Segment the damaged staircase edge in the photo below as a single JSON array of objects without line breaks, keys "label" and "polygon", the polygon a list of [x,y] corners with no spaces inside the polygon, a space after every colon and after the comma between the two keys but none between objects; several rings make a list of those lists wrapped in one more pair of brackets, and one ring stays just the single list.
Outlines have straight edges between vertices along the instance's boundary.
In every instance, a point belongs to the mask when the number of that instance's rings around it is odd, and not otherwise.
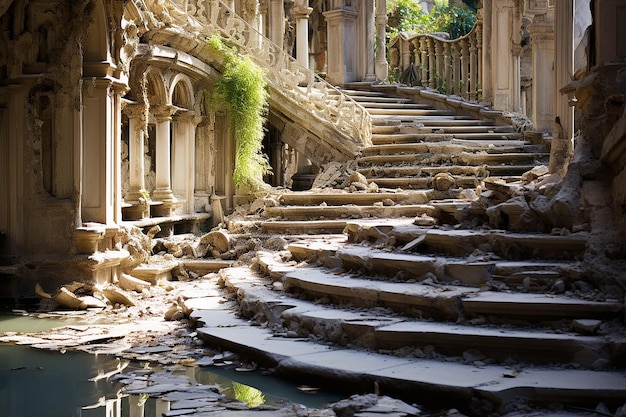
[{"label": "damaged staircase edge", "polygon": [[[196,310],[191,315],[191,319],[197,322],[198,336],[207,343],[215,344],[255,359],[265,366],[271,367],[281,376],[310,379],[309,383],[321,383],[339,389],[348,385],[353,392],[357,388],[367,392],[378,391],[386,395],[400,395],[409,396],[421,403],[441,404],[461,406],[474,397],[490,402],[497,408],[512,400],[523,398],[539,402],[559,400],[568,403],[579,403],[605,401],[618,401],[626,396],[626,374],[600,371],[533,367],[517,371],[506,366],[496,365],[477,366],[426,359],[408,359],[364,351],[327,346],[297,338],[276,337],[270,330],[241,319],[224,326],[212,318],[211,312]],[[414,398],[418,391],[422,398]]]}]

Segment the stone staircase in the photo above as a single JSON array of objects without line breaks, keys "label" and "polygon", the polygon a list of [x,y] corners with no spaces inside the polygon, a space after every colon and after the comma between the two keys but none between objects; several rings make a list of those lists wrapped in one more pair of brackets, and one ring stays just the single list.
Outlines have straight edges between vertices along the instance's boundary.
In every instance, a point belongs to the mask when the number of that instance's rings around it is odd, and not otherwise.
[{"label": "stone staircase", "polygon": [[589,232],[561,234],[531,233],[487,227],[486,207],[476,204],[477,195],[503,194],[529,170],[547,161],[549,150],[529,143],[514,129],[370,91],[347,92],[370,112],[373,123],[373,146],[363,149],[352,175],[331,188],[281,193],[254,216],[228,222],[232,232],[263,239],[282,239],[284,251],[258,251],[252,265],[221,269],[218,282],[238,299],[239,319],[199,308],[193,314],[200,336],[207,342],[248,355],[253,360],[280,373],[351,392],[376,391],[422,404],[458,408],[471,415],[508,412],[526,405],[538,407],[554,403],[595,408],[599,401],[612,408],[626,404],[626,333],[624,329],[623,296],[591,285],[584,259]]}]

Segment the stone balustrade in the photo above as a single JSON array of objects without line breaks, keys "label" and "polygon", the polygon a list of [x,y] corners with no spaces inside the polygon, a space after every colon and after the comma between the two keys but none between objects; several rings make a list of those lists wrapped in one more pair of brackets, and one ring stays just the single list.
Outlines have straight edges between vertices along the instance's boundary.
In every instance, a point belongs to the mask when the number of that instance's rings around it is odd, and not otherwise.
[{"label": "stone balustrade", "polygon": [[390,70],[402,75],[402,82],[410,85],[427,87],[449,95],[454,94],[469,100],[482,100],[482,51],[483,23],[480,15],[473,28],[466,36],[453,40],[446,40],[432,34],[422,34],[410,36],[401,33],[392,40],[389,47],[390,64]]},{"label": "stone balustrade", "polygon": [[275,94],[281,94],[285,100],[302,109],[307,109],[316,122],[334,129],[347,142],[348,148],[371,144],[371,123],[369,114],[363,107],[308,69],[298,63],[288,53],[261,34],[220,0],[189,0],[170,3],[170,8],[177,8],[178,13],[169,12],[173,20],[183,27],[197,31],[208,38],[217,32],[224,41],[237,48],[240,53],[250,56],[258,65],[267,70],[267,81]]}]

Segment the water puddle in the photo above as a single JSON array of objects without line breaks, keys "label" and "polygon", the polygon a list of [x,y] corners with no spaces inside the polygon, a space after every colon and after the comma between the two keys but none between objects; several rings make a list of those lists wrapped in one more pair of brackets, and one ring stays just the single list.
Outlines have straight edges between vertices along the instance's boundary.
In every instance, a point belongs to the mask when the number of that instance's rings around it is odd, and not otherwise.
[{"label": "water puddle", "polygon": [[[170,402],[144,395],[123,395],[120,373],[127,374],[147,372],[148,364],[135,361],[121,360],[112,355],[94,355],[81,352],[65,352],[42,350],[20,345],[0,344],[0,400],[3,417],[30,417],[35,416],[58,417],[158,417],[172,406]],[[172,373],[171,379],[185,377],[189,382],[218,387],[220,393],[228,399],[241,401],[252,407],[261,405],[280,406],[292,403],[302,404],[310,408],[319,408],[344,397],[337,394],[322,391],[301,391],[293,384],[272,376],[263,375],[257,371],[239,372],[233,367],[211,367],[189,366]],[[0,336],[6,332],[36,332],[71,324],[65,319],[46,319],[8,314],[0,316]],[[161,368],[152,368],[149,372],[162,372]]]}]

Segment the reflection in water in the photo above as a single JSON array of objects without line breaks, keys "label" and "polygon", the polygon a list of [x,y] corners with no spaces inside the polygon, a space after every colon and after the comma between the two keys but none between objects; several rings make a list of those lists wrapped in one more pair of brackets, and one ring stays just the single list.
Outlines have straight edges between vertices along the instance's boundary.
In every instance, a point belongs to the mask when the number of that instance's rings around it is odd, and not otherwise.
[{"label": "reflection in water", "polygon": [[103,370],[117,367],[119,361],[111,356],[95,356],[86,354],[53,352],[11,345],[0,345],[0,401],[3,411],[2,415],[8,417],[27,417],[38,416],[55,417],[82,416],[82,406],[104,402],[104,398],[117,398],[117,388],[106,379],[92,381],[88,380]]},{"label": "reflection in water", "polygon": [[[143,364],[119,359],[110,355],[92,355],[82,352],[68,352],[64,354],[58,352],[0,343],[0,416],[6,417],[157,417],[170,410],[171,402],[140,395],[121,396],[121,384],[111,382],[111,377],[120,372],[128,373],[143,368]],[[338,395],[321,391],[314,395],[300,393],[294,385],[275,377],[262,375],[257,372],[237,372],[232,368],[218,368],[186,367],[181,370],[192,383],[218,386],[227,399],[243,401],[252,407],[264,404],[281,406],[290,403],[297,403],[316,408],[341,399]],[[44,320],[26,316],[0,315],[0,335],[6,332],[34,332],[70,324],[63,320]]]}]

